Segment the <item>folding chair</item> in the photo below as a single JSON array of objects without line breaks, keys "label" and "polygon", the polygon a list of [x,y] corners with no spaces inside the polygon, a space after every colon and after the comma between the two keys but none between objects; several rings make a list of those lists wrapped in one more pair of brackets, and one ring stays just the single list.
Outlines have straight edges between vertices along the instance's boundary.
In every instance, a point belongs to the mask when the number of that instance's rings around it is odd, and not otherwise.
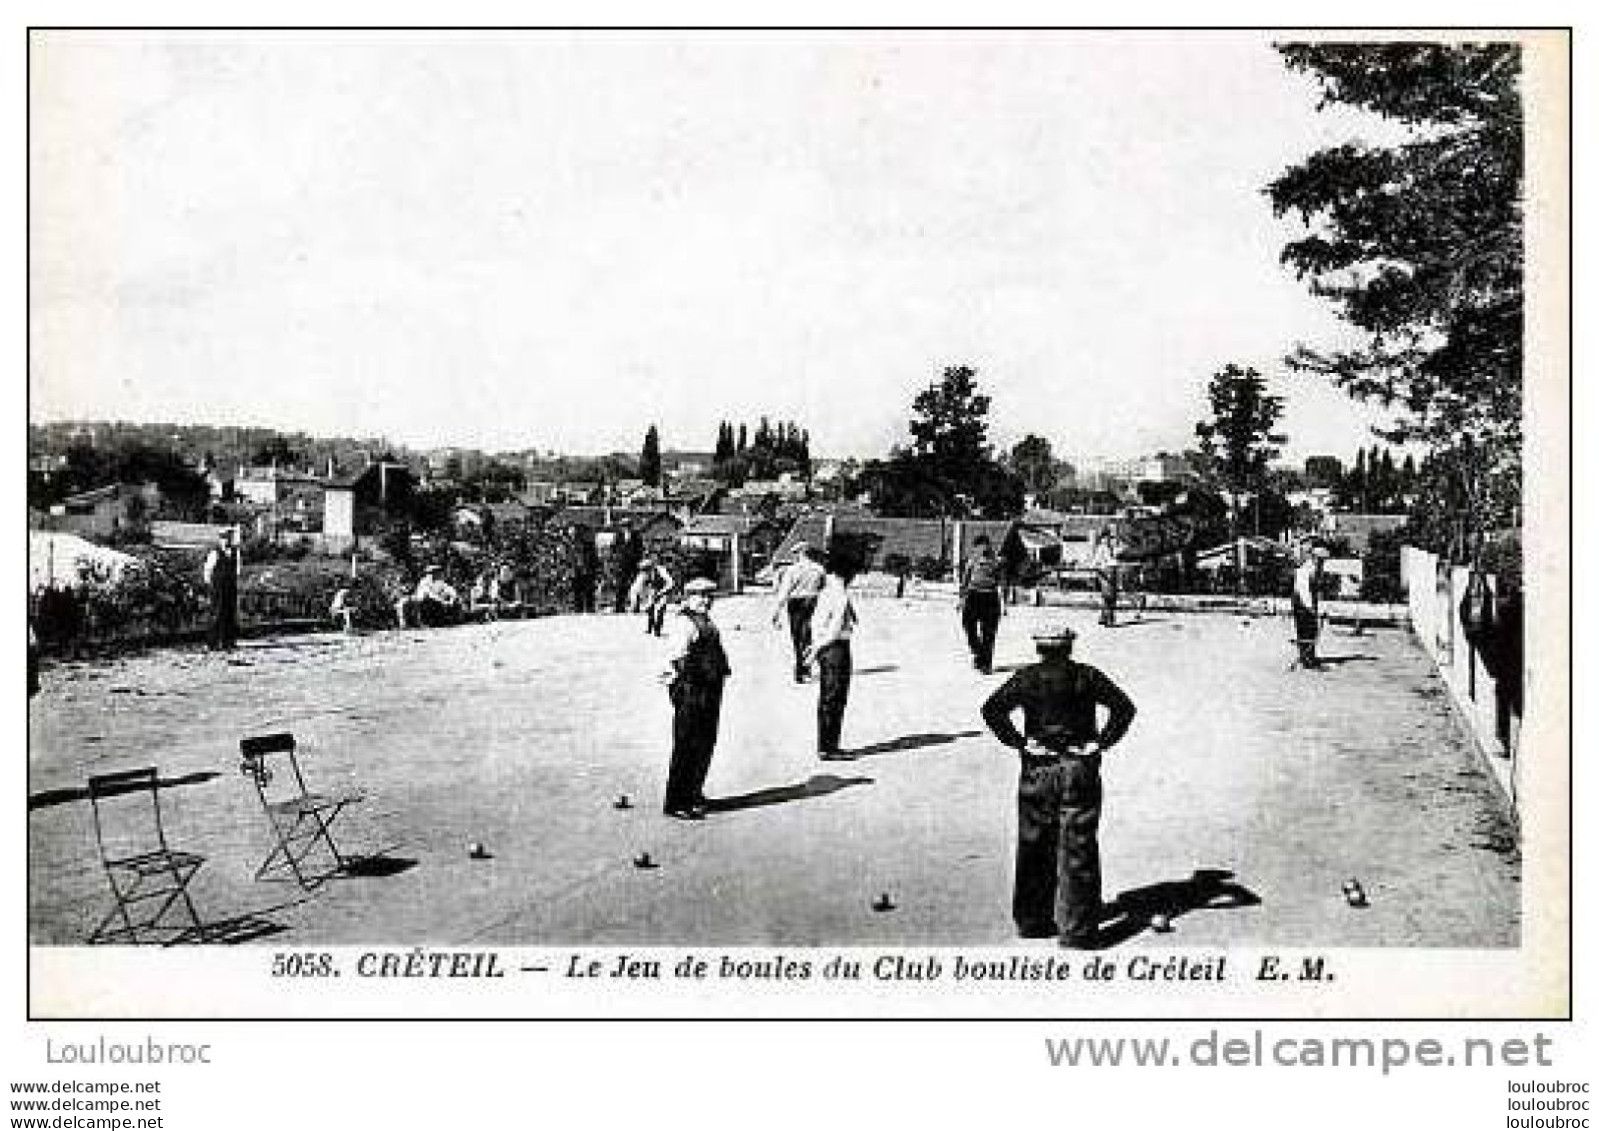
[{"label": "folding chair", "polygon": [[[331,794],[309,792],[298,761],[296,740],[290,732],[243,738],[240,744],[242,757],[241,772],[253,782],[277,843],[256,871],[256,880],[293,878],[303,889],[312,889],[344,869],[346,862],[331,834],[331,826],[345,807],[363,801],[365,795],[354,792]],[[331,859],[332,867],[313,874],[303,866],[320,848]],[[275,756],[281,761],[276,773],[267,761]]]},{"label": "folding chair", "polygon": [[[196,854],[175,850],[167,844],[162,818],[157,769],[147,767],[91,777],[87,780],[98,849],[115,903],[87,938],[91,944],[124,940],[137,944],[146,942],[151,932],[177,932],[162,942],[168,945],[194,937],[204,940],[204,927],[186,889],[205,858]],[[186,913],[188,925],[164,922],[169,912]],[[136,918],[135,909],[144,912],[152,901],[158,901],[152,913]]]}]

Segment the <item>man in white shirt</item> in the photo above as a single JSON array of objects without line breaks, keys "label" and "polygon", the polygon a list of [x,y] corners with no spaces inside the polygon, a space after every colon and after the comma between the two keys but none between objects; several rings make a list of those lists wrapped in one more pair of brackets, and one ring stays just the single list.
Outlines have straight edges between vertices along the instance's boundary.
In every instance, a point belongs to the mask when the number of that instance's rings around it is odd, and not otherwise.
[{"label": "man in white shirt", "polygon": [[779,627],[786,613],[794,651],[794,681],[801,684],[809,677],[809,668],[805,656],[812,639],[811,625],[818,597],[824,586],[826,572],[806,542],[797,541],[792,548],[794,560],[783,569],[777,586],[772,621],[774,627]]},{"label": "man in white shirt", "polygon": [[422,627],[437,627],[452,623],[460,617],[460,598],[456,590],[444,580],[441,569],[435,565],[426,569],[413,594],[412,604]]},{"label": "man in white shirt", "polygon": [[1292,611],[1294,620],[1297,652],[1297,666],[1309,670],[1321,669],[1322,665],[1316,653],[1316,648],[1320,625],[1318,590],[1325,560],[1331,555],[1324,546],[1315,545],[1308,551],[1295,571],[1292,596]]},{"label": "man in white shirt", "polygon": [[820,673],[817,713],[818,755],[823,760],[848,760],[854,756],[840,750],[843,718],[848,699],[852,672],[851,640],[858,618],[848,587],[854,572],[836,551],[829,556],[824,585],[818,597],[811,621],[812,641],[805,654],[806,663],[816,663]]},{"label": "man in white shirt", "polygon": [[238,585],[240,570],[240,557],[234,533],[231,529],[223,531],[202,566],[203,580],[210,594],[213,614],[213,623],[210,633],[210,646],[215,649],[230,650],[235,646],[238,630]]}]

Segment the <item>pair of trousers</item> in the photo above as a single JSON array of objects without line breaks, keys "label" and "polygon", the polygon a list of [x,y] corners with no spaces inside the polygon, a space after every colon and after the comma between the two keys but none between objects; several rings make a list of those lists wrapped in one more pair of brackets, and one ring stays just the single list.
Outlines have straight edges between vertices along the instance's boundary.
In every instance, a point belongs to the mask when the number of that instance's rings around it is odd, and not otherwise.
[{"label": "pair of trousers", "polygon": [[852,673],[852,656],[849,641],[840,639],[819,650],[817,661],[820,673],[817,711],[818,751],[822,753],[839,753],[844,714],[848,699]]},{"label": "pair of trousers", "polygon": [[704,802],[703,786],[708,774],[718,734],[723,685],[721,681],[701,683],[680,679],[668,689],[673,708],[673,744],[663,807],[668,810],[687,808]]},{"label": "pair of trousers", "polygon": [[1318,665],[1316,646],[1319,633],[1319,617],[1315,610],[1295,602],[1292,609],[1295,628],[1296,645],[1300,664],[1306,667],[1314,667]]},{"label": "pair of trousers", "polygon": [[1098,581],[1101,598],[1101,612],[1099,623],[1103,626],[1114,626],[1118,602],[1119,580],[1114,570],[1101,573]]},{"label": "pair of trousers", "polygon": [[1054,763],[1022,767],[1018,789],[1017,851],[1012,913],[1019,932],[1034,935],[1056,927],[1064,945],[1088,945],[1094,941],[1102,911],[1101,871],[1097,836],[1103,801],[1099,756],[1064,756]]},{"label": "pair of trousers", "polygon": [[219,588],[213,595],[214,610],[212,626],[209,635],[210,646],[217,649],[229,650],[235,647],[238,631],[237,590]]},{"label": "pair of trousers", "polygon": [[965,596],[962,609],[962,622],[971,654],[975,664],[984,671],[991,669],[998,626],[1002,612],[1000,596],[997,591],[972,591]]},{"label": "pair of trousers", "polygon": [[786,604],[786,608],[794,654],[794,672],[796,680],[803,679],[808,669],[804,656],[811,643],[811,622],[817,599],[813,597],[790,598]]}]

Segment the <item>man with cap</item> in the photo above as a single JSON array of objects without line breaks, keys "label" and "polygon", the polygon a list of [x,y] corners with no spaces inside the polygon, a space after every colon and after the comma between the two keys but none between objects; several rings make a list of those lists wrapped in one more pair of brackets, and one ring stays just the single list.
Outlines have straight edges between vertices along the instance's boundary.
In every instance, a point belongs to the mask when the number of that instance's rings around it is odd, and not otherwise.
[{"label": "man with cap", "polygon": [[661,673],[673,707],[673,743],[663,809],[666,814],[680,820],[702,820],[707,812],[703,790],[717,739],[723,686],[731,671],[719,632],[709,614],[716,588],[715,582],[700,577],[685,583],[683,600],[669,632],[670,649],[667,667]]},{"label": "man with cap", "polygon": [[826,572],[805,541],[796,541],[791,548],[793,559],[782,571],[776,590],[772,622],[774,627],[780,627],[786,613],[794,654],[794,681],[800,684],[810,674],[806,654],[811,642],[811,627],[817,601],[825,582]]},{"label": "man with cap", "polygon": [[630,590],[629,602],[634,611],[643,611],[646,618],[645,633],[651,635],[662,636],[667,608],[676,585],[676,579],[654,556],[644,557],[640,563],[637,574]]},{"label": "man with cap", "polygon": [[[1021,758],[1013,915],[1019,934],[1026,939],[1058,935],[1062,946],[1089,947],[1096,943],[1102,907],[1101,878],[1097,833],[1102,807],[1100,756],[1123,738],[1137,711],[1128,696],[1098,669],[1071,659],[1075,632],[1064,626],[1034,636],[1041,661],[1018,670],[982,707],[983,720],[1002,743],[1017,750]],[[1024,714],[1023,729],[1018,732],[1011,717],[1018,707]],[[1098,719],[1101,706],[1108,712],[1103,727]]]},{"label": "man with cap", "polygon": [[1319,592],[1324,563],[1330,555],[1325,546],[1314,543],[1305,554],[1294,575],[1291,603],[1294,622],[1297,659],[1294,666],[1316,671],[1322,667],[1316,651],[1320,625]]},{"label": "man with cap", "polygon": [[1094,570],[1101,597],[1101,610],[1099,624],[1106,627],[1115,627],[1120,578],[1118,557],[1120,548],[1113,526],[1106,526],[1100,530],[1096,537],[1094,549],[1090,564]]},{"label": "man with cap", "polygon": [[848,587],[858,568],[858,559],[850,549],[836,545],[829,550],[824,586],[817,600],[812,625],[813,638],[804,656],[806,662],[816,664],[820,672],[817,709],[817,750],[820,760],[849,760],[854,757],[841,749],[843,718],[848,701],[853,668],[851,641],[858,618]]},{"label": "man with cap", "polygon": [[220,534],[216,545],[209,553],[202,567],[204,581],[210,593],[214,621],[208,638],[213,649],[230,650],[235,646],[238,627],[238,593],[239,559],[233,531],[228,528]]},{"label": "man with cap", "polygon": [[459,595],[456,589],[444,580],[442,568],[436,565],[430,565],[424,570],[412,596],[411,606],[421,627],[429,628],[446,626],[460,619],[461,612]]}]

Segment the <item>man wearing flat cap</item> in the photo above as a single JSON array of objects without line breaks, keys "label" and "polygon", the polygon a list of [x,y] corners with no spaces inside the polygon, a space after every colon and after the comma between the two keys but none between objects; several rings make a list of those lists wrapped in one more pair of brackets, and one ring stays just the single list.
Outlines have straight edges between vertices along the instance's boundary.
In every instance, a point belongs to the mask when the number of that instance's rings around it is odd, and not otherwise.
[{"label": "man wearing flat cap", "polygon": [[[1021,758],[1013,916],[1023,938],[1058,937],[1063,947],[1095,946],[1102,906],[1101,877],[1097,836],[1102,804],[1100,755],[1122,739],[1136,714],[1134,704],[1116,684],[1097,669],[1071,659],[1075,632],[1064,626],[1034,635],[1040,661],[1016,672],[982,707],[983,720],[1002,743],[1017,750]],[[1023,729],[1018,731],[1011,718],[1018,707],[1023,713]],[[1108,712],[1103,727],[1098,716],[1101,706]]]},{"label": "man wearing flat cap", "polygon": [[825,571],[817,556],[805,541],[796,541],[791,548],[793,559],[782,571],[775,594],[772,624],[779,628],[786,615],[794,653],[794,681],[799,684],[805,681],[811,671],[805,657],[812,641],[812,619],[825,582]]},{"label": "man wearing flat cap", "polygon": [[706,800],[703,791],[717,739],[723,687],[731,672],[718,630],[709,614],[717,584],[701,577],[685,583],[682,602],[669,632],[670,650],[668,665],[661,675],[673,707],[673,742],[663,812],[679,820],[702,820],[706,814]]},{"label": "man wearing flat cap", "polygon": [[1330,555],[1325,545],[1311,544],[1306,548],[1294,574],[1291,607],[1295,628],[1296,661],[1294,665],[1305,670],[1318,670],[1323,667],[1316,653],[1320,626],[1320,589],[1324,564]]}]

